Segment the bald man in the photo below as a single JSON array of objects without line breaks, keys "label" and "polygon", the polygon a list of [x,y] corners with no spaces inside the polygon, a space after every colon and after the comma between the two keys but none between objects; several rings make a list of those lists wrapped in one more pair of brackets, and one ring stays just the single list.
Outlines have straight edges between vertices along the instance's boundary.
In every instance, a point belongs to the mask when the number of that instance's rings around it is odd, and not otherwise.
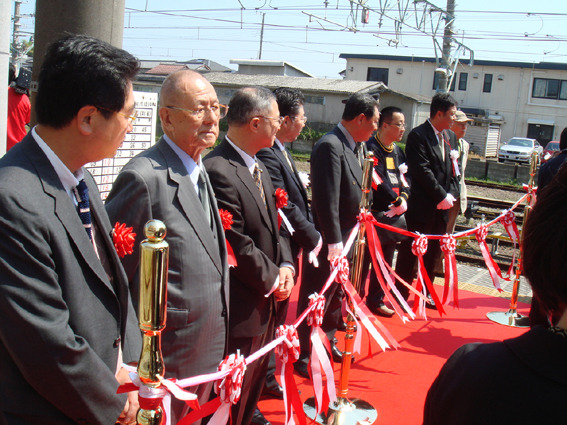
[{"label": "bald man", "polygon": [[[133,227],[138,239],[142,239],[144,224],[151,219],[159,219],[167,225],[167,241],[170,245],[167,302],[167,324],[162,336],[162,347],[167,377],[183,378],[216,371],[219,363],[224,357],[227,338],[228,314],[228,271],[224,233],[213,191],[201,160],[203,150],[212,146],[218,137],[220,118],[226,114],[226,105],[220,105],[214,89],[208,81],[195,71],[183,70],[168,76],[161,89],[159,113],[164,134],[157,144],[132,159],[120,173],[106,202],[106,207],[113,224],[117,221]],[[123,258],[134,301],[138,301],[139,247],[136,243],[134,254]],[[189,389],[197,393],[201,402],[205,402],[210,393],[210,386]],[[184,414],[184,404],[173,405],[173,424]]]}]

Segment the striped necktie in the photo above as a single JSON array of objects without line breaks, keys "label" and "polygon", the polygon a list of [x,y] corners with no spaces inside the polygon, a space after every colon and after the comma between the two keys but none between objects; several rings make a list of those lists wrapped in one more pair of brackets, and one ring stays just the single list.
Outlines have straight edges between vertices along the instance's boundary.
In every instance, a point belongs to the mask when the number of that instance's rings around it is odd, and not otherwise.
[{"label": "striped necktie", "polygon": [[261,197],[267,209],[266,197],[265,199],[265,194],[261,178],[261,171],[259,168],[258,163],[255,163],[255,165],[253,173],[253,177],[257,187],[260,192]]},{"label": "striped necktie", "polygon": [[200,171],[198,181],[199,195],[201,203],[207,219],[209,226],[211,226],[211,210],[208,192],[206,181],[203,171]]},{"label": "striped necktie", "polygon": [[79,183],[74,189],[74,193],[78,204],[78,213],[85,229],[88,235],[90,240],[92,241],[92,227],[90,209],[89,199],[88,192],[88,188],[83,178]]}]

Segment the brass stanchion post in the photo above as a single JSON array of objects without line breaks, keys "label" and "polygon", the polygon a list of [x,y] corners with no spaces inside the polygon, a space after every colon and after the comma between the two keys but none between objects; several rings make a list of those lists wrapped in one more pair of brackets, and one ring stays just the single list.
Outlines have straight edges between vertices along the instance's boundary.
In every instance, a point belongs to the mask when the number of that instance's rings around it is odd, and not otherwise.
[{"label": "brass stanchion post", "polygon": [[[349,313],[346,321],[345,348],[343,352],[338,391],[336,402],[331,403],[325,415],[314,418],[316,410],[314,397],[305,402],[304,409],[307,415],[319,423],[329,425],[342,425],[373,424],[377,418],[378,414],[375,408],[369,403],[361,399],[354,399],[350,400],[347,398],[350,369],[354,344],[355,321],[353,316]],[[365,224],[361,223],[354,246],[353,258],[350,279],[357,293],[360,289],[364,273],[363,267],[366,244],[365,229]],[[368,153],[363,165],[362,195],[359,208],[369,210],[370,206],[370,195],[372,176],[372,171],[374,163],[372,154]],[[355,311],[349,300],[350,311]]]},{"label": "brass stanchion post", "polygon": [[530,178],[528,186],[528,195],[524,210],[520,240],[520,247],[515,269],[515,274],[510,305],[508,311],[504,312],[491,312],[487,313],[487,318],[496,323],[513,327],[529,327],[529,317],[517,313],[517,304],[519,291],[520,279],[523,272],[523,241],[524,229],[528,220],[529,214],[532,208],[531,206],[533,199],[533,192],[535,177],[539,160],[538,153],[533,151],[530,162]]},{"label": "brass stanchion post", "polygon": [[[138,313],[139,317],[139,326],[143,334],[142,349],[137,370],[141,383],[151,390],[160,386],[159,377],[163,377],[165,372],[161,350],[161,331],[165,328],[166,320],[168,259],[169,249],[168,243],[163,240],[166,234],[166,226],[160,220],[149,220],[143,228],[146,238],[140,245],[140,280]],[[145,409],[141,407],[137,415],[137,423],[141,425],[161,425],[165,419],[161,408]]]}]

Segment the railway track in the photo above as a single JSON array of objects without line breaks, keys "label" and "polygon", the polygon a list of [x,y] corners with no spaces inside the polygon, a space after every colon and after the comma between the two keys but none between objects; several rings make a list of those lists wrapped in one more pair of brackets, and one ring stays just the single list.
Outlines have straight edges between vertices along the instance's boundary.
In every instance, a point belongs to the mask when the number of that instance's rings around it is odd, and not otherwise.
[{"label": "railway track", "polygon": [[511,185],[507,184],[493,183],[486,182],[473,180],[465,180],[466,186],[476,186],[509,191],[521,193],[526,193],[523,189],[516,186]]}]

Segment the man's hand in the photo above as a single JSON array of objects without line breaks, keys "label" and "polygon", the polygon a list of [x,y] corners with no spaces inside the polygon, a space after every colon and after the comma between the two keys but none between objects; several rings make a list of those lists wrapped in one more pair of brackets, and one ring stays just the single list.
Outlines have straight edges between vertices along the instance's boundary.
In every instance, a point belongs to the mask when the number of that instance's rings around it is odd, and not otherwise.
[{"label": "man's hand", "polygon": [[407,211],[407,203],[406,203],[405,199],[401,198],[401,204],[397,207],[393,205],[390,206],[388,211],[384,214],[387,217],[391,218],[395,216],[401,215]]},{"label": "man's hand", "polygon": [[327,259],[330,263],[331,262],[333,258],[338,257],[342,255],[343,247],[342,241],[338,243],[328,245],[328,254]]},{"label": "man's hand", "polygon": [[441,210],[445,210],[450,209],[453,205],[455,201],[455,198],[449,192],[444,199],[437,205],[437,209]]},{"label": "man's hand", "polygon": [[293,271],[288,267],[281,267],[279,274],[279,283],[277,288],[274,292],[274,295],[277,301],[282,301],[288,298],[290,295],[294,285],[293,275]]},{"label": "man's hand", "polygon": [[311,265],[312,263],[314,267],[318,268],[319,264],[317,258],[319,254],[322,247],[323,242],[321,236],[319,236],[319,238],[318,242],[316,246],[308,255],[308,260]]},{"label": "man's hand", "polygon": [[[116,421],[121,424],[127,425],[136,423],[136,418],[137,412],[139,408],[138,397],[138,391],[132,391],[127,393],[127,400],[124,409]],[[131,382],[128,371],[124,368],[121,368],[116,376],[117,381],[121,384]]]}]

